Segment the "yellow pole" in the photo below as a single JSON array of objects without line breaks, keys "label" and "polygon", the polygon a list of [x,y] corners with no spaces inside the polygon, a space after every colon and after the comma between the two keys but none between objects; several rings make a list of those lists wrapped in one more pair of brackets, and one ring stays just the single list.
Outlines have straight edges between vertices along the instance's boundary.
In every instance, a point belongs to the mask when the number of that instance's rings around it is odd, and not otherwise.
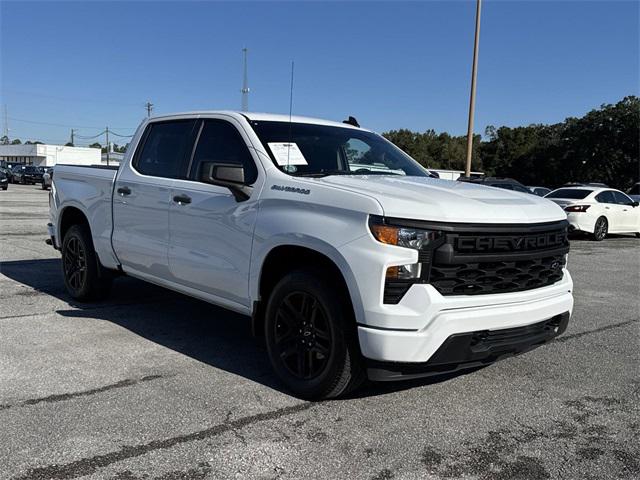
[{"label": "yellow pole", "polygon": [[472,71],[471,88],[468,123],[467,142],[467,150],[465,176],[469,177],[471,172],[472,149],[473,143],[473,135],[474,115],[476,91],[476,83],[479,42],[480,26],[481,6],[482,0],[477,0],[474,49]]}]

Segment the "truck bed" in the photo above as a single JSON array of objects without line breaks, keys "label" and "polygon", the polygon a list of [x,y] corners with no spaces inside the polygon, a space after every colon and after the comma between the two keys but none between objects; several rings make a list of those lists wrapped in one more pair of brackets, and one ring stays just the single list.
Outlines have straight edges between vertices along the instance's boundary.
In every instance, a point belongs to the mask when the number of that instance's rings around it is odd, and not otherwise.
[{"label": "truck bed", "polygon": [[[56,208],[51,209],[52,214],[51,221],[54,225],[58,225],[59,205],[76,208],[83,212],[89,221],[94,241],[94,247],[103,265],[112,266],[115,262],[115,258],[107,258],[113,255],[111,245],[112,217],[112,194],[114,181],[118,170],[118,166],[81,166],[60,164],[55,167],[52,194]],[[58,240],[61,244],[63,238]]]}]

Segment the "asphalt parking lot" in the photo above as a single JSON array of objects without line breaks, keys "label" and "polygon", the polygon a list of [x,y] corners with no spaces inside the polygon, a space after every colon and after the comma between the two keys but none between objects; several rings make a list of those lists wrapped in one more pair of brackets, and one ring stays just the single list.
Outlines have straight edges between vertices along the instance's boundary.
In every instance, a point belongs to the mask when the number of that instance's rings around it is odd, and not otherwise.
[{"label": "asphalt parking lot", "polygon": [[568,331],[552,344],[473,373],[435,380],[368,386],[350,399],[317,403],[302,402],[283,391],[271,373],[264,347],[250,336],[248,319],[127,277],[117,280],[109,301],[88,305],[75,304],[63,291],[58,254],[46,244],[47,194],[35,186],[12,186],[0,195],[0,478],[19,480],[87,478],[120,480],[241,479],[410,479],[449,478],[506,479],[569,479],[640,478],[640,296],[640,239],[619,236],[600,243],[574,239],[569,264],[575,283],[576,306]]}]

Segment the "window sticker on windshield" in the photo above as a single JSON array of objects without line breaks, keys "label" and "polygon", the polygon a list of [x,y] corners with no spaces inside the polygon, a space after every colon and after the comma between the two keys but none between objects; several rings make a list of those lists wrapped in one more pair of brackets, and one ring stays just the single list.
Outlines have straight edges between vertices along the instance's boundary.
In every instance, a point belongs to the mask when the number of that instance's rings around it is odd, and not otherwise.
[{"label": "window sticker on windshield", "polygon": [[279,143],[268,143],[268,144],[276,160],[277,164],[281,166],[286,165],[309,165],[296,143],[291,142]]}]

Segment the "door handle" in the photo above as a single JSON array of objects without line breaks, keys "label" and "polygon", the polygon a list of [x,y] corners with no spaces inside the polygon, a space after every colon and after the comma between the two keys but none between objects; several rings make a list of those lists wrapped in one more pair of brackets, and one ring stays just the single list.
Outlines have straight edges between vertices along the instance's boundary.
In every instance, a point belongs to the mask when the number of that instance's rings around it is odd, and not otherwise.
[{"label": "door handle", "polygon": [[191,197],[190,197],[186,195],[177,195],[173,197],[173,201],[179,204],[187,204],[191,203]]},{"label": "door handle", "polygon": [[119,187],[116,192],[122,196],[130,195],[131,193],[131,189],[125,186],[123,187]]}]

